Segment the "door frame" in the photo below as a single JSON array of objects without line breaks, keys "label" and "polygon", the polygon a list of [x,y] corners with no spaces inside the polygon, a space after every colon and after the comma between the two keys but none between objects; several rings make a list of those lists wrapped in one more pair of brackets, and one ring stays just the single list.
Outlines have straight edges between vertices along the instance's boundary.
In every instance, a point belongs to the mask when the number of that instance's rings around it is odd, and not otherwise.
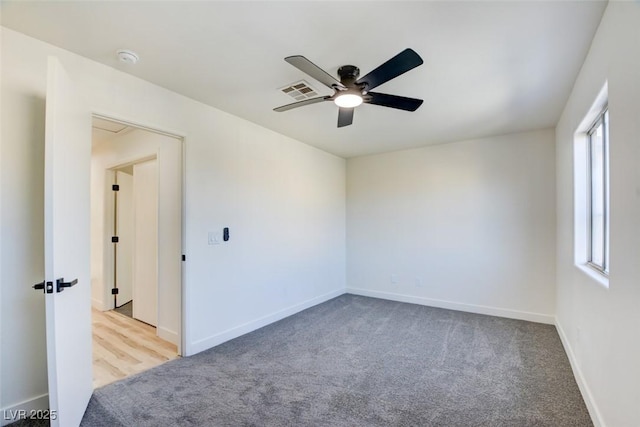
[{"label": "door frame", "polygon": [[[97,118],[107,120],[154,133],[175,138],[181,145],[181,174],[182,178],[181,187],[181,246],[183,258],[181,263],[180,306],[180,321],[178,349],[178,355],[182,356],[186,356],[190,355],[187,344],[186,339],[189,330],[189,326],[186,313],[188,304],[187,305],[188,288],[186,278],[185,264],[186,232],[186,147],[187,135],[186,133],[151,123],[146,123],[124,117],[112,112],[107,112],[92,108],[91,113],[92,118]],[[131,159],[135,162],[144,159],[144,156],[138,159]],[[126,162],[119,162],[120,166],[126,164]]]}]

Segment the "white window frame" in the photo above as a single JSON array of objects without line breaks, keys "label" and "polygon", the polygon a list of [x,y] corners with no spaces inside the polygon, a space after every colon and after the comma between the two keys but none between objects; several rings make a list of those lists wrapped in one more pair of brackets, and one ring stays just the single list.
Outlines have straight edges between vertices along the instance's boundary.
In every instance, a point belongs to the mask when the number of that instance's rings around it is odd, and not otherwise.
[{"label": "white window frame", "polygon": [[[610,216],[609,205],[609,195],[605,198],[607,206],[605,228],[607,255],[606,268],[598,268],[603,266],[599,266],[592,263],[591,250],[591,233],[592,227],[591,216],[591,168],[590,138],[589,134],[597,124],[603,113],[607,112],[611,115],[608,105],[608,82],[605,81],[590,107],[586,110],[585,115],[575,130],[573,148],[573,175],[574,241],[574,260],[576,268],[596,283],[607,289],[609,288],[609,272],[610,260],[608,252],[610,245],[609,220]],[[609,126],[607,130],[606,163],[607,191],[609,188],[610,164],[610,149],[611,135]]]},{"label": "white window frame", "polygon": [[[599,113],[596,119],[587,132],[587,151],[588,155],[587,174],[587,196],[588,204],[586,212],[588,217],[587,222],[587,264],[605,276],[609,276],[609,254],[610,232],[609,173],[609,126],[608,107],[606,104]],[[593,235],[593,220],[595,209],[593,202],[594,185],[592,177],[592,172],[594,167],[593,142],[592,138],[599,126],[602,126],[602,166],[603,183],[602,181],[603,219],[604,226],[602,234],[602,263],[594,262],[594,252],[593,254],[594,240],[598,237]]]}]

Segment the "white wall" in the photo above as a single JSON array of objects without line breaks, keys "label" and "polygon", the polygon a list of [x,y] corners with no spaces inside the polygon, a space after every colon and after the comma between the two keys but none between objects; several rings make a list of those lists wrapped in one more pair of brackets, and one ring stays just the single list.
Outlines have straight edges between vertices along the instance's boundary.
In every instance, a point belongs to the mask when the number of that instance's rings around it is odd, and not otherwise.
[{"label": "white wall", "polygon": [[108,240],[112,232],[113,217],[104,213],[113,211],[113,200],[110,189],[112,180],[105,180],[105,170],[138,160],[152,157],[157,158],[159,171],[158,224],[158,241],[162,243],[159,247],[158,258],[158,285],[159,317],[157,323],[159,336],[171,342],[179,344],[181,296],[181,246],[182,212],[180,204],[182,199],[182,142],[175,138],[142,130],[133,130],[115,138],[107,140],[94,139],[92,155],[92,292],[94,305],[103,310],[112,309],[111,286],[113,282],[113,270],[102,268],[113,264],[112,243]]},{"label": "white wall", "polygon": [[[590,50],[556,130],[557,164],[557,324],[595,424],[612,427],[640,425],[640,266],[640,6],[639,2],[612,2],[608,5]],[[573,155],[574,133],[607,80],[609,97],[610,135],[611,270],[608,289],[574,265],[574,208]]]},{"label": "white wall", "polygon": [[[185,254],[186,354],[192,354],[341,293],[345,286],[345,161],[256,125],[68,52],[4,28],[1,33],[2,53],[1,97],[2,109],[1,147],[2,201],[1,317],[3,342],[11,344],[11,351],[3,351],[1,371],[2,409],[46,404],[46,381],[43,296],[33,291],[29,286],[43,279],[43,169],[44,105],[47,55],[56,55],[86,96],[94,111],[185,136],[185,224]],[[207,246],[207,232],[230,226],[231,239],[227,244]]]},{"label": "white wall", "polygon": [[347,162],[347,285],[350,292],[443,307],[551,323],[554,315],[555,271],[555,154],[553,130],[537,131],[454,143],[352,159]]}]

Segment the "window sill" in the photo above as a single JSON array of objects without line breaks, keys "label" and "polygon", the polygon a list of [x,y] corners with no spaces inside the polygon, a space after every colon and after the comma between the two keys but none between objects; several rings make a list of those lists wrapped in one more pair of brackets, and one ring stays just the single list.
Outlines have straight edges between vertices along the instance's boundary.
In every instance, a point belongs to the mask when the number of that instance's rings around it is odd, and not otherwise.
[{"label": "window sill", "polygon": [[576,264],[576,267],[586,275],[595,281],[606,289],[609,289],[609,276],[596,269],[588,264]]}]

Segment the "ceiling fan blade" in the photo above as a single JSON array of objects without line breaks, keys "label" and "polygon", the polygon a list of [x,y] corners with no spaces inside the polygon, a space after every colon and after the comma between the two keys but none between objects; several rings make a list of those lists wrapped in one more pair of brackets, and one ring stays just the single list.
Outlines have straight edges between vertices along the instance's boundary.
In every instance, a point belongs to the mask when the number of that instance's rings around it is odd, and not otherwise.
[{"label": "ceiling fan blade", "polygon": [[345,88],[341,83],[329,74],[303,56],[299,55],[285,57],[285,61],[302,71],[321,83],[332,89],[336,86],[341,88]]},{"label": "ceiling fan blade", "polygon": [[422,104],[424,100],[381,93],[375,92],[368,92],[363,102],[371,104],[398,109],[409,111],[416,111]]},{"label": "ceiling fan blade", "polygon": [[273,109],[277,112],[281,112],[289,110],[307,105],[309,105],[329,100],[331,96],[312,98],[297,102],[281,106]]},{"label": "ceiling fan blade", "polygon": [[346,126],[351,125],[353,121],[354,109],[355,108],[344,108],[340,107],[339,109],[338,120],[338,128]]},{"label": "ceiling fan blade", "polygon": [[414,50],[408,48],[403,51],[356,81],[357,84],[366,83],[366,90],[372,89],[424,63],[422,59]]}]

